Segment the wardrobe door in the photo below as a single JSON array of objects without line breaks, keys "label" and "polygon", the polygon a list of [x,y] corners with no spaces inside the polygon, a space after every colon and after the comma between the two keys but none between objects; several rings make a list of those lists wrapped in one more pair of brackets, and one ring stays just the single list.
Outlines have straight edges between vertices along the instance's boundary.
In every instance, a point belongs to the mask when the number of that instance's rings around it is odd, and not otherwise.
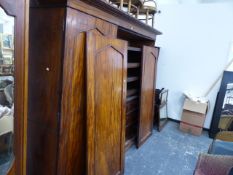
[{"label": "wardrobe door", "polygon": [[158,49],[153,47],[144,46],[143,49],[142,69],[141,88],[140,112],[139,120],[138,137],[138,141],[137,146],[140,147],[149,137],[152,133],[153,125],[153,121],[154,101],[154,93],[155,85],[156,73],[157,65]]},{"label": "wardrobe door", "polygon": [[124,41],[103,36],[103,34],[96,29],[88,32],[87,35],[87,78],[87,149],[87,175],[118,175],[123,174],[124,160],[125,128],[125,112],[126,90],[127,64],[127,42]]}]

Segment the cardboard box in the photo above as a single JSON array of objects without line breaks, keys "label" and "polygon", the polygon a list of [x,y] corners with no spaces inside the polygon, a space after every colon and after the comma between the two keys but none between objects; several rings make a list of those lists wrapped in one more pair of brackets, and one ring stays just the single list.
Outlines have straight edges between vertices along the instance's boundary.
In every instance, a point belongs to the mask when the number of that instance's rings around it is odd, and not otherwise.
[{"label": "cardboard box", "polygon": [[208,102],[206,103],[197,102],[186,98],[184,104],[182,117],[180,125],[180,130],[184,131],[185,132],[191,133],[195,135],[201,135],[205,121],[206,116],[208,109]]},{"label": "cardboard box", "polygon": [[184,132],[194,134],[192,135],[200,136],[202,133],[203,128],[202,127],[194,126],[191,125],[183,122],[181,122],[180,125],[180,130]]}]

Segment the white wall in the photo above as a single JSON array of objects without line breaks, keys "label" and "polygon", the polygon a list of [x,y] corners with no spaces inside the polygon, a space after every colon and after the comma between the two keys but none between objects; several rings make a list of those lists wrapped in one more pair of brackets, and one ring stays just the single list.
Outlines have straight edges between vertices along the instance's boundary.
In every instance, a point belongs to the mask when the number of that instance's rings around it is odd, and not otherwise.
[{"label": "white wall", "polygon": [[[230,51],[229,50],[229,54],[228,58],[229,62],[232,62],[233,60],[233,39],[231,45],[229,49]],[[233,63],[228,67],[227,71],[233,71]]]},{"label": "white wall", "polygon": [[14,34],[14,18],[10,16],[7,15],[4,10],[0,7],[0,24],[3,24],[3,33],[10,34]]},{"label": "white wall", "polygon": [[[161,47],[161,51],[158,66],[158,75],[157,88],[161,88],[164,87],[169,89],[169,99],[168,108],[169,117],[175,119],[180,120],[184,98],[183,92],[190,92],[196,96],[203,96],[209,88],[223,70],[228,60],[228,55],[230,44],[233,40],[233,3],[209,3],[205,4],[183,4],[163,5],[157,4],[162,13],[155,16],[155,27],[164,33],[163,35],[158,37],[156,45]],[[210,93],[208,97],[210,101],[210,110],[206,119],[205,128],[209,128],[211,120],[217,92],[219,89],[219,82]]]}]

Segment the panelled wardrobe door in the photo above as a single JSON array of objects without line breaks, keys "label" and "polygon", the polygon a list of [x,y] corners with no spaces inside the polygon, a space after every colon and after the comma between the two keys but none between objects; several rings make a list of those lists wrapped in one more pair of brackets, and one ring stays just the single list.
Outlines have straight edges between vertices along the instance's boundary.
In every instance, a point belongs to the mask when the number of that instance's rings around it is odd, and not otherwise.
[{"label": "panelled wardrobe door", "polygon": [[127,42],[121,40],[105,37],[102,33],[95,29],[87,33],[87,155],[87,175],[118,175],[123,174],[124,164],[125,126],[125,112],[126,90],[127,64]]},{"label": "panelled wardrobe door", "polygon": [[58,175],[86,175],[86,105],[86,55],[85,51],[86,41],[86,32],[92,30],[97,29],[106,36],[116,37],[117,33],[117,26],[102,20],[76,10],[71,8],[67,8],[66,11],[67,11],[65,37],[65,46],[63,68],[63,73],[61,110],[60,125],[60,132],[59,130],[60,137],[59,141],[58,162]]},{"label": "panelled wardrobe door", "polygon": [[153,121],[154,101],[154,94],[156,75],[157,64],[158,54],[158,49],[153,47],[144,46],[143,49],[142,71],[141,88],[140,112],[139,120],[138,137],[138,141],[137,146],[139,147],[149,138],[152,133],[153,125]]}]

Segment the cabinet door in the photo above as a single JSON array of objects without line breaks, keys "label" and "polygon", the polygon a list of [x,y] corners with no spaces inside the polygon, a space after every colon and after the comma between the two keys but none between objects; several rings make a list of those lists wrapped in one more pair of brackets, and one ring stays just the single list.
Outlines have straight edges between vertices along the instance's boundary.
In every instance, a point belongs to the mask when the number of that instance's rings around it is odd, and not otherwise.
[{"label": "cabinet door", "polygon": [[[104,36],[116,37],[117,33],[117,26],[111,24],[107,22],[71,8],[66,8],[67,14],[65,37],[65,45],[63,67],[62,93],[60,125],[59,133],[60,137],[59,141],[58,162],[58,175],[86,175],[86,138],[86,113],[85,109],[86,103],[86,82],[85,78],[86,74],[86,55],[85,50],[86,42],[86,32],[97,28]],[[47,10],[51,11],[51,7]]]},{"label": "cabinet door", "polygon": [[96,29],[88,32],[87,37],[87,110],[87,175],[118,175],[123,174],[124,160],[125,125],[125,112],[126,90],[127,64],[127,42],[103,36],[102,33]]},{"label": "cabinet door", "polygon": [[157,65],[158,49],[153,47],[144,46],[143,49],[142,69],[141,88],[140,112],[139,120],[138,137],[138,141],[137,146],[140,147],[149,137],[152,133],[153,125],[153,121],[154,101],[154,93],[155,85],[156,73]]}]

